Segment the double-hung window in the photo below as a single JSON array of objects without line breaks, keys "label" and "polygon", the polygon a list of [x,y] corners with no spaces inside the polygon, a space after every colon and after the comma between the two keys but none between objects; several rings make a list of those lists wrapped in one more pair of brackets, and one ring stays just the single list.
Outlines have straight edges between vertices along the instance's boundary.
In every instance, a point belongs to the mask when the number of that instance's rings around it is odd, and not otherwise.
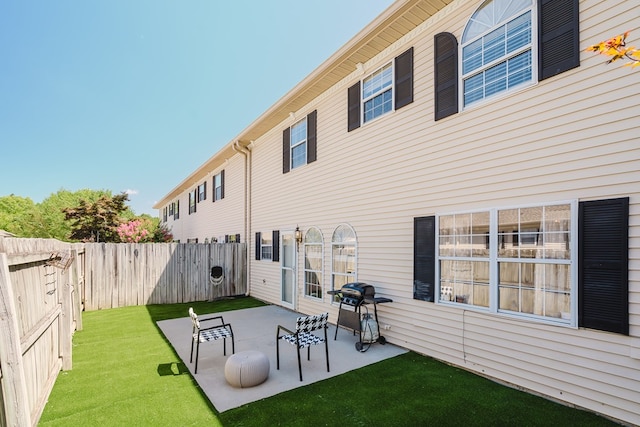
[{"label": "double-hung window", "polygon": [[[274,262],[279,262],[280,260],[279,250],[280,234],[278,230],[274,230],[270,233],[256,232],[255,237],[255,260],[268,260]],[[236,236],[239,242],[239,235]]]},{"label": "double-hung window", "polygon": [[224,198],[224,180],[225,172],[223,169],[220,173],[216,174],[213,178],[213,188],[214,186],[213,195],[213,202],[220,200]]},{"label": "double-hung window", "polygon": [[512,92],[580,66],[580,55],[579,0],[488,0],[471,16],[463,32],[460,45],[453,33],[443,32],[434,35],[434,83],[435,121],[458,113],[458,106],[467,107],[502,94]]},{"label": "double-hung window", "polygon": [[204,182],[198,186],[198,200],[196,201],[200,202],[204,200],[206,200],[206,181]]},{"label": "double-hung window", "polygon": [[393,60],[359,81],[348,89],[348,131],[352,131],[358,128],[363,124],[371,121],[389,112],[405,107],[413,102],[413,48],[409,48]]},{"label": "double-hung window", "polygon": [[291,126],[286,128],[283,132],[283,173],[288,173],[293,169],[317,161],[317,110],[314,110],[302,119],[296,122]]},{"label": "double-hung window", "polygon": [[273,242],[271,234],[267,233],[261,233],[260,242],[260,260],[272,260],[273,252]]},{"label": "double-hung window", "polygon": [[534,5],[533,0],[494,0],[485,3],[476,11],[469,21],[464,31],[461,44],[462,58],[462,70],[461,74],[463,83],[462,98],[462,105],[466,107],[498,94],[531,84],[535,81],[534,53],[532,40]]},{"label": "double-hung window", "polygon": [[197,189],[193,189],[189,194],[189,214],[195,213],[196,211],[196,205],[197,195],[198,197]]},{"label": "double-hung window", "polygon": [[307,163],[307,119],[306,117],[291,127],[290,139],[291,170]]},{"label": "double-hung window", "polygon": [[552,320],[569,324],[575,317],[576,286],[574,225],[577,220],[577,205],[573,203],[554,204],[442,215],[438,217],[438,254],[440,301],[464,304],[501,313]]},{"label": "double-hung window", "polygon": [[363,122],[365,123],[378,117],[388,112],[392,111],[393,107],[393,68],[391,62],[382,68],[363,80],[362,88]]}]

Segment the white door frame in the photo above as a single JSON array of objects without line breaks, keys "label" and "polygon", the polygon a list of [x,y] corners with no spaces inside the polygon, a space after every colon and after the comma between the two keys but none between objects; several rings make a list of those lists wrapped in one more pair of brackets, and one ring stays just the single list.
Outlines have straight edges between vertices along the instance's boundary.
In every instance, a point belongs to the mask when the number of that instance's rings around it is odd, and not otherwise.
[{"label": "white door frame", "polygon": [[280,302],[285,307],[295,310],[297,301],[297,264],[298,252],[295,237],[295,232],[292,230],[287,230],[280,233],[280,257],[281,282],[280,289]]}]

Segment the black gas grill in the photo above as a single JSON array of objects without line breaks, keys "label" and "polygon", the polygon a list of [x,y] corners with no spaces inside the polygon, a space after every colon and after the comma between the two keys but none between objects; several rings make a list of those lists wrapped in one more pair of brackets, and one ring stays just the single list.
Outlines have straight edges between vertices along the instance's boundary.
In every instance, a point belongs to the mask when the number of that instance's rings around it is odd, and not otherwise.
[{"label": "black gas grill", "polygon": [[341,289],[339,293],[340,295],[341,303],[347,304],[353,306],[357,306],[363,303],[366,297],[370,299],[375,297],[375,290],[374,286],[363,283],[350,283],[344,285]]},{"label": "black gas grill", "polygon": [[[375,297],[375,287],[365,283],[359,282],[344,284],[340,290],[329,291],[328,294],[335,296],[340,302],[337,325],[334,340],[337,338],[338,326],[343,326],[347,328],[359,333],[359,340],[355,345],[357,350],[363,352],[367,350],[374,341],[384,345],[387,340],[380,334],[377,311],[377,304],[391,302],[391,299],[382,297]],[[374,318],[371,317],[367,306],[372,303],[374,310]]]}]

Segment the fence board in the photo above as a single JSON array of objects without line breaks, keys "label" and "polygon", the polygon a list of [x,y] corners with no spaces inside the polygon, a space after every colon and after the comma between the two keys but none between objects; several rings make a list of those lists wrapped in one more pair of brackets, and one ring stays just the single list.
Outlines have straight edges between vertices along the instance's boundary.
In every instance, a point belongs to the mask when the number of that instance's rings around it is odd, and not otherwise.
[{"label": "fence board", "polygon": [[[164,304],[208,300],[246,294],[246,243],[222,244],[117,244],[105,243],[71,244],[49,239],[0,238],[0,426],[15,425],[27,426],[37,424],[59,371],[72,368],[72,336],[74,331],[82,328],[82,311],[122,307],[131,305]],[[224,272],[223,284],[214,287],[209,279],[211,268],[220,264]],[[59,255],[61,260],[69,259],[70,264],[60,265],[52,261]]]},{"label": "fence board", "polygon": [[2,369],[2,393],[5,404],[4,411],[7,425],[26,426],[32,425],[28,403],[30,398],[27,393],[25,376],[16,309],[14,301],[13,288],[6,254],[0,252],[0,365]]},{"label": "fence board", "polygon": [[[166,304],[209,300],[245,294],[247,290],[246,277],[246,243],[210,244],[173,243],[137,244],[87,243],[85,247],[85,256],[87,273],[85,287],[85,310],[92,310],[121,307],[133,305]],[[214,287],[209,279],[211,268],[215,265],[220,265],[224,271],[224,280],[222,285]]]}]

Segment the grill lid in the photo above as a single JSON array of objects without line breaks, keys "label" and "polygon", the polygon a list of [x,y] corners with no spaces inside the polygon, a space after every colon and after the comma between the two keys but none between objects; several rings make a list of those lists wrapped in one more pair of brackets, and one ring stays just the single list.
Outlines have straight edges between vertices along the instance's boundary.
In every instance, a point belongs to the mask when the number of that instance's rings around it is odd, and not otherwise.
[{"label": "grill lid", "polygon": [[344,284],[341,289],[342,297],[350,297],[360,299],[367,297],[374,297],[375,293],[375,289],[374,286],[365,283],[359,282]]}]

